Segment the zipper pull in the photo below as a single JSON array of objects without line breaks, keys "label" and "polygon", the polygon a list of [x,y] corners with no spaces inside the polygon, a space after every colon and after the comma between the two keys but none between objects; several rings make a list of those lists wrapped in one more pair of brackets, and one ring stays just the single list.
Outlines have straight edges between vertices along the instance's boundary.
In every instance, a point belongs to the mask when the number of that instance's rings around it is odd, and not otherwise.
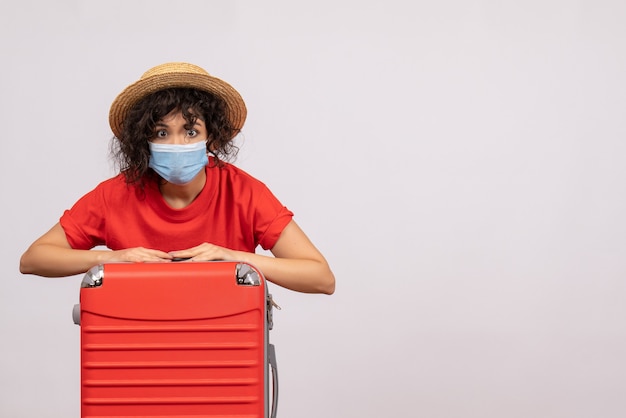
[{"label": "zipper pull", "polygon": [[271,306],[272,307],[277,309],[280,311],[283,309],[276,302],[272,296],[273,295],[267,295],[267,299]]}]

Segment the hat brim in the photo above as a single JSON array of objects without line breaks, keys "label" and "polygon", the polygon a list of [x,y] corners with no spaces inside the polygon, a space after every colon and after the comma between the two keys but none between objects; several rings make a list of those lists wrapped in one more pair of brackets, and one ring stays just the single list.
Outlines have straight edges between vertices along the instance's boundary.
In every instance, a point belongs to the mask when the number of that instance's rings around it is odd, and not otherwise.
[{"label": "hat brim", "polygon": [[229,84],[218,78],[209,75],[177,71],[161,73],[143,78],[127,87],[116,97],[111,106],[109,116],[110,126],[115,136],[119,138],[123,129],[123,123],[132,107],[139,101],[150,94],[162,90],[172,88],[193,88],[205,91],[221,98],[225,102],[227,115],[232,127],[238,132],[242,129],[247,115],[247,109],[241,95]]}]

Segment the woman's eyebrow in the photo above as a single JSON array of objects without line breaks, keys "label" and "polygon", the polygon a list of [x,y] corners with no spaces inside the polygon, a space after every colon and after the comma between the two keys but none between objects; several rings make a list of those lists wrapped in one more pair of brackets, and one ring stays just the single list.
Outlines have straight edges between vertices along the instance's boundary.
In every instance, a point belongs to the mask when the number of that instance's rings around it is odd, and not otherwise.
[{"label": "woman's eyebrow", "polygon": [[[163,121],[159,121],[155,123],[155,127],[159,127],[169,128],[169,125]],[[204,122],[199,118],[197,118],[193,125],[194,126],[198,125],[199,126],[203,126],[204,124]]]}]

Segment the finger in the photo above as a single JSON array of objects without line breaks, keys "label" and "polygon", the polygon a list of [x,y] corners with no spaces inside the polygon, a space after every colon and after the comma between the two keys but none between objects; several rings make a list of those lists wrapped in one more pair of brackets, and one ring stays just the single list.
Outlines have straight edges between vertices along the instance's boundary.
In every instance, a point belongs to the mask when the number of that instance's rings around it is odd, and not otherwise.
[{"label": "finger", "polygon": [[140,262],[160,262],[171,261],[171,256],[167,253],[162,251],[154,250],[148,250],[144,249],[133,253],[129,253],[129,261]]},{"label": "finger", "polygon": [[161,259],[170,260],[174,257],[171,254],[163,251],[157,250],[149,250],[148,255],[148,256],[153,257],[154,257]]}]

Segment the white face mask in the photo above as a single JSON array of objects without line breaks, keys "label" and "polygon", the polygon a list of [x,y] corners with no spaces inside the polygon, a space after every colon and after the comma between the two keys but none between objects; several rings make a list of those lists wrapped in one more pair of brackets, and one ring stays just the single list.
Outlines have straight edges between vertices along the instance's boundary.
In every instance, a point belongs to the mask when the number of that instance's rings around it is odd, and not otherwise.
[{"label": "white face mask", "polygon": [[158,144],[150,142],[148,143],[150,151],[149,167],[155,170],[162,178],[171,183],[181,185],[189,182],[205,167],[208,162],[208,157],[206,147],[206,141],[195,142],[197,143],[179,145],[177,144]]}]

